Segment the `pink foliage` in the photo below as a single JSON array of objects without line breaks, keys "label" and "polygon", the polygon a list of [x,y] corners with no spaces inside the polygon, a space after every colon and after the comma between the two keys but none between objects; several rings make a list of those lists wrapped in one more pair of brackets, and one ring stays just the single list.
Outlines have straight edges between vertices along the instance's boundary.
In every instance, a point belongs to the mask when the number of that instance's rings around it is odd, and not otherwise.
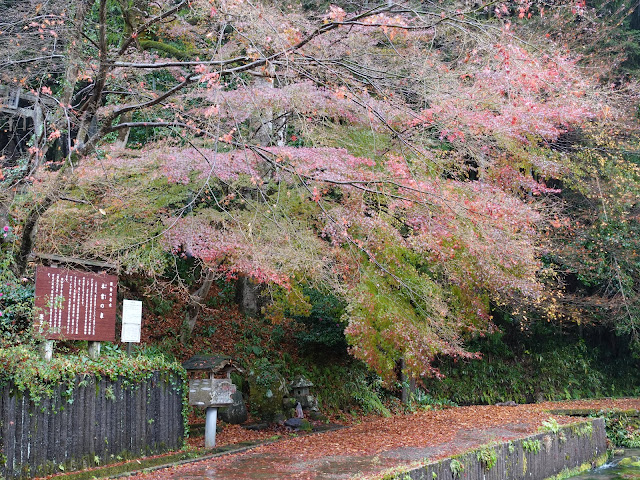
[{"label": "pink foliage", "polygon": [[[473,288],[489,289],[498,297],[505,298],[515,294],[535,297],[540,291],[534,274],[539,267],[534,246],[537,225],[542,218],[538,212],[516,196],[507,194],[499,185],[501,180],[512,185],[515,180],[523,187],[539,193],[549,193],[554,191],[508,167],[502,168],[493,185],[485,182],[415,179],[403,158],[391,155],[386,165],[387,179],[380,183],[380,176],[374,171],[375,163],[370,159],[351,156],[344,149],[323,148],[268,147],[262,150],[268,161],[251,149],[221,153],[190,149],[167,149],[155,154],[169,182],[187,183],[196,177],[202,180],[213,177],[229,182],[245,174],[257,186],[270,179],[295,184],[315,184],[309,191],[309,198],[319,203],[326,186],[338,185],[351,194],[320,217],[323,225],[319,235],[335,246],[348,244],[356,246],[375,260],[376,255],[377,232],[385,231],[394,237],[397,244],[425,254],[434,262],[442,266],[450,281]],[[251,269],[244,259],[251,258],[237,233],[223,231],[180,220],[169,232],[174,250],[179,247],[209,263],[225,260],[232,270],[258,272],[256,264]],[[412,233],[404,238],[389,225],[388,220],[364,204],[361,189],[384,192],[395,188],[396,198],[389,202],[389,211],[403,216]],[[270,279],[269,273],[256,274],[255,278]]]},{"label": "pink foliage", "polygon": [[219,272],[228,277],[233,277],[237,275],[245,275],[260,283],[272,283],[289,288],[289,276],[271,267],[264,260],[263,245],[253,243],[242,232],[202,218],[193,217],[167,219],[167,229],[162,241],[173,254],[199,258],[206,266]]},{"label": "pink foliage", "polygon": [[266,180],[265,176],[275,176],[276,179],[293,177],[296,182],[300,180],[298,176],[308,180],[323,182],[346,182],[363,180],[371,177],[365,170],[375,165],[371,159],[350,155],[345,149],[327,148],[270,147],[257,150],[247,149],[228,152],[216,152],[208,149],[178,148],[166,148],[156,154],[158,159],[168,180],[173,183],[189,183],[193,175],[200,179],[217,178],[226,181],[237,179],[241,175],[249,176],[256,185]]},{"label": "pink foliage", "polygon": [[[241,123],[250,118],[258,111],[273,110],[277,112],[293,112],[301,117],[341,119],[352,123],[370,125],[372,121],[372,112],[376,112],[389,123],[399,125],[407,116],[406,110],[387,101],[383,101],[373,97],[367,91],[351,92],[345,89],[332,90],[315,86],[310,82],[300,82],[277,88],[266,86],[254,86],[226,91],[214,89],[193,93],[193,98],[203,98],[217,108],[218,118],[233,123]],[[208,107],[204,107],[199,111],[194,112],[206,115]],[[380,129],[381,123],[374,120],[373,125]]]},{"label": "pink foliage", "polygon": [[[424,197],[437,206],[436,211],[426,209],[417,204],[406,210],[407,222],[413,227],[414,235],[408,240],[412,247],[429,255],[434,262],[443,266],[449,278],[457,284],[477,288],[489,289],[498,298],[507,298],[516,293],[535,298],[540,292],[540,286],[535,276],[539,266],[535,249],[536,225],[542,218],[537,211],[517,198],[506,194],[497,187],[480,182],[464,183],[451,181],[438,186],[437,193]],[[434,185],[420,185],[425,192],[434,191]]]},{"label": "pink foliage", "polygon": [[430,107],[423,110],[418,117],[409,122],[413,126],[437,126],[441,133],[440,137],[453,141],[465,142],[465,138],[488,136],[521,142],[527,144],[537,137],[546,140],[554,140],[570,126],[579,125],[596,117],[598,103],[588,96],[590,87],[579,73],[574,61],[559,55],[536,58],[520,47],[511,42],[495,44],[490,61],[485,61],[490,52],[483,52],[483,56],[477,53],[455,69],[459,79],[448,92],[438,92],[438,96],[433,98]]}]

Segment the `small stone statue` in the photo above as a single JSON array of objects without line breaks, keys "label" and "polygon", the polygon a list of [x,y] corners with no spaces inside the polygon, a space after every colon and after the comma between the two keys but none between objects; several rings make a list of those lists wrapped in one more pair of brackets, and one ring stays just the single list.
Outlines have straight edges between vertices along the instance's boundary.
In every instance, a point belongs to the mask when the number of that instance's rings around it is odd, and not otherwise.
[{"label": "small stone statue", "polygon": [[296,411],[296,417],[299,418],[304,418],[304,415],[302,407],[300,402],[299,401],[296,405],[295,409]]}]

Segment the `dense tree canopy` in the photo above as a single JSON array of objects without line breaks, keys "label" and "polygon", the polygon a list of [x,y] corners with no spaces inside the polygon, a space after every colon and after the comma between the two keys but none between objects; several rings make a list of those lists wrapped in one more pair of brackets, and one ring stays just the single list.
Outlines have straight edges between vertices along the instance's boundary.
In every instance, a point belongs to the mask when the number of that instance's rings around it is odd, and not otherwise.
[{"label": "dense tree canopy", "polygon": [[352,353],[389,379],[401,358],[406,372],[414,376],[433,375],[432,360],[440,355],[469,356],[463,340],[493,330],[492,315],[506,310],[525,325],[528,320],[608,322],[636,340],[638,315],[638,157],[634,145],[638,128],[629,107],[635,97],[632,83],[603,84],[588,63],[556,39],[566,29],[595,24],[599,11],[581,2],[563,4],[516,2],[463,5],[409,2],[318,7],[250,2],[246,0],[173,2],[90,0],[70,4],[53,0],[47,3],[23,2],[0,20],[0,46],[8,55],[1,65],[0,78],[8,107],[12,98],[21,98],[6,114],[0,179],[3,189],[0,215],[12,233],[2,247],[11,254],[14,273],[23,276],[31,250],[108,260],[129,274],[160,275],[179,257],[196,258],[202,266],[204,284],[215,276],[247,277],[270,288],[274,319],[306,308],[305,286],[329,290],[346,302],[344,321]]}]

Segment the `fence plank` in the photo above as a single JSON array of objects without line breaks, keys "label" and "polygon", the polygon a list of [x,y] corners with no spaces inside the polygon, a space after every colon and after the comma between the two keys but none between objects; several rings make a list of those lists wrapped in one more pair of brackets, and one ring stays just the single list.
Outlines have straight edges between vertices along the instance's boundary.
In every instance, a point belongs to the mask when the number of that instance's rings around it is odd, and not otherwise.
[{"label": "fence plank", "polygon": [[114,382],[94,379],[76,380],[70,404],[62,396],[63,386],[56,387],[52,398],[43,398],[40,404],[36,405],[31,401],[28,393],[19,393],[13,384],[0,387],[0,449],[6,457],[6,462],[0,466],[0,477],[8,480],[32,478],[35,473],[52,473],[60,464],[81,468],[93,463],[94,456],[99,456],[102,463],[112,460],[119,455],[127,453],[135,455],[154,453],[181,445],[182,437],[182,400],[180,391],[173,388],[155,372],[152,378],[132,387],[123,384],[121,379]]}]

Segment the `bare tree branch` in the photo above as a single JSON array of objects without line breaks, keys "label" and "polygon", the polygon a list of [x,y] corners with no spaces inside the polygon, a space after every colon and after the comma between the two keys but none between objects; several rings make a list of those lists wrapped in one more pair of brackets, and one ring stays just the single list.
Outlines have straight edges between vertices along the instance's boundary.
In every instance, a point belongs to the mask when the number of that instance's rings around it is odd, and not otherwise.
[{"label": "bare tree branch", "polygon": [[146,69],[158,69],[176,67],[192,67],[200,65],[215,66],[224,66],[236,63],[250,60],[249,57],[243,56],[222,60],[200,61],[190,61],[178,62],[174,61],[166,62],[144,63],[136,62],[126,62],[114,61],[110,64],[115,67],[137,68]]}]

